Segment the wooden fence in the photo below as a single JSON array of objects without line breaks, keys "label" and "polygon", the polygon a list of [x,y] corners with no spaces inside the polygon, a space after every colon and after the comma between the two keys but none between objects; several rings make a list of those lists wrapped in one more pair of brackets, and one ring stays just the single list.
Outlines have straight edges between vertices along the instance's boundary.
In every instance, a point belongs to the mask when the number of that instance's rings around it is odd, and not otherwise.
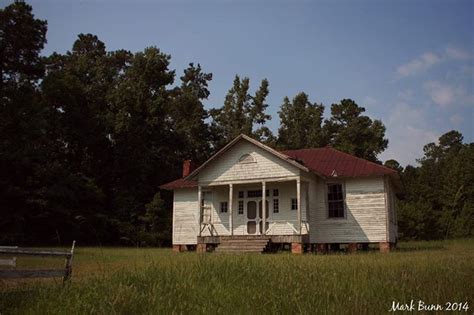
[{"label": "wooden fence", "polygon": [[0,254],[14,256],[12,259],[0,259],[0,265],[15,267],[16,269],[16,256],[32,256],[55,257],[65,257],[65,267],[58,269],[30,269],[26,270],[10,269],[6,269],[0,270],[0,279],[36,278],[63,277],[63,282],[65,282],[71,278],[72,272],[72,263],[75,244],[74,240],[70,251],[41,250],[37,250],[6,246],[0,246]]}]

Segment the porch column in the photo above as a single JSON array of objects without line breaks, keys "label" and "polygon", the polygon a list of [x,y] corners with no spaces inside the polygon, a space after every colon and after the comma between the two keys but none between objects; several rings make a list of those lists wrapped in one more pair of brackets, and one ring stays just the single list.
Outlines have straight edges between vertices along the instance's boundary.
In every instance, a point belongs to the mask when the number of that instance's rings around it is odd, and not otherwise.
[{"label": "porch column", "polygon": [[301,182],[299,177],[296,182],[297,196],[297,213],[298,229],[300,235],[302,231],[301,227],[302,225],[301,210]]},{"label": "porch column", "polygon": [[199,236],[201,236],[202,226],[202,200],[201,202],[202,196],[202,186],[200,185],[198,185],[198,201],[199,217],[198,222],[199,220]]},{"label": "porch column", "polygon": [[264,180],[262,183],[262,235],[265,235],[266,233],[266,228],[265,230],[266,222],[266,210],[267,212],[266,205],[266,183]]},{"label": "porch column", "polygon": [[306,233],[309,234],[309,230],[310,214],[310,207],[309,190],[310,182],[306,182],[305,185],[305,194],[306,192],[305,200],[306,206],[305,204],[306,216],[305,220],[306,224],[305,225],[306,229]]},{"label": "porch column", "polygon": [[230,234],[233,235],[233,184],[229,184],[229,222]]}]

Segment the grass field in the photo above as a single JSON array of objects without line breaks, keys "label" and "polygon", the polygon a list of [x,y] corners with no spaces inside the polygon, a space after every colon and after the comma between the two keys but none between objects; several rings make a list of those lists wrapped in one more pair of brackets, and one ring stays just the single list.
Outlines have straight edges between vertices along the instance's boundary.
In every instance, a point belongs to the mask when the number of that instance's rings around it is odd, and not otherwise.
[{"label": "grass field", "polygon": [[[400,244],[400,249],[389,254],[370,252],[351,255],[340,254],[322,255],[309,254],[298,256],[285,253],[262,255],[229,255],[185,253],[175,254],[169,249],[102,248],[77,248],[75,257],[72,282],[63,288],[60,279],[50,279],[38,281],[0,281],[0,314],[70,314],[97,313],[106,314],[195,313],[242,314],[273,313],[283,314],[292,313],[378,314],[385,313],[392,307],[392,301],[409,304],[412,299],[445,306],[446,302],[468,302],[470,308],[466,314],[474,314],[474,239],[438,242],[413,242]],[[18,268],[37,268],[62,265],[63,261],[56,259],[18,258]]]}]

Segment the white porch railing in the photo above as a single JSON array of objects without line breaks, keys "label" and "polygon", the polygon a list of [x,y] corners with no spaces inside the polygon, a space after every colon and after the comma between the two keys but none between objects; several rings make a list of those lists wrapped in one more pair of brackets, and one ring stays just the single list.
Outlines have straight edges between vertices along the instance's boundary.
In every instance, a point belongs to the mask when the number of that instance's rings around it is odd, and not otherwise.
[{"label": "white porch railing", "polygon": [[[298,228],[298,220],[271,220],[266,222],[269,224],[267,231],[266,229],[265,235],[305,235],[309,234],[309,222],[305,220],[301,221],[301,234]],[[214,223],[207,217],[202,222],[200,228],[200,235],[207,236],[219,236],[219,234]],[[234,231],[234,235],[256,235],[254,234],[249,234],[245,233],[241,234],[236,234]],[[277,230],[286,230],[283,232],[274,231]],[[225,233],[221,235],[230,235],[230,231],[229,234]],[[207,231],[207,235],[202,235]]]},{"label": "white porch railing", "polygon": [[[288,225],[292,230],[294,235],[295,234],[299,236],[300,232],[297,228],[298,226],[298,221],[296,220],[271,220],[269,227],[266,231],[265,234],[270,236],[276,226],[281,225]],[[309,234],[309,224],[308,222],[303,220],[304,221],[301,221],[301,234]]]}]

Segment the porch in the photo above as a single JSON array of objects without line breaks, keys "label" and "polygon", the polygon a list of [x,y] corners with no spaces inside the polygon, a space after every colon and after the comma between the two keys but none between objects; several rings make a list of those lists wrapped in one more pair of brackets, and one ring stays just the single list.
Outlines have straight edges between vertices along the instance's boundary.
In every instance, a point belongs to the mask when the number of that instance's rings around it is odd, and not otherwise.
[{"label": "porch", "polygon": [[309,182],[303,180],[298,176],[289,178],[255,181],[222,183],[198,186],[198,202],[200,206],[198,244],[207,244],[213,246],[230,240],[241,242],[256,240],[263,238],[267,239],[272,243],[296,243],[300,244],[309,242]]}]

